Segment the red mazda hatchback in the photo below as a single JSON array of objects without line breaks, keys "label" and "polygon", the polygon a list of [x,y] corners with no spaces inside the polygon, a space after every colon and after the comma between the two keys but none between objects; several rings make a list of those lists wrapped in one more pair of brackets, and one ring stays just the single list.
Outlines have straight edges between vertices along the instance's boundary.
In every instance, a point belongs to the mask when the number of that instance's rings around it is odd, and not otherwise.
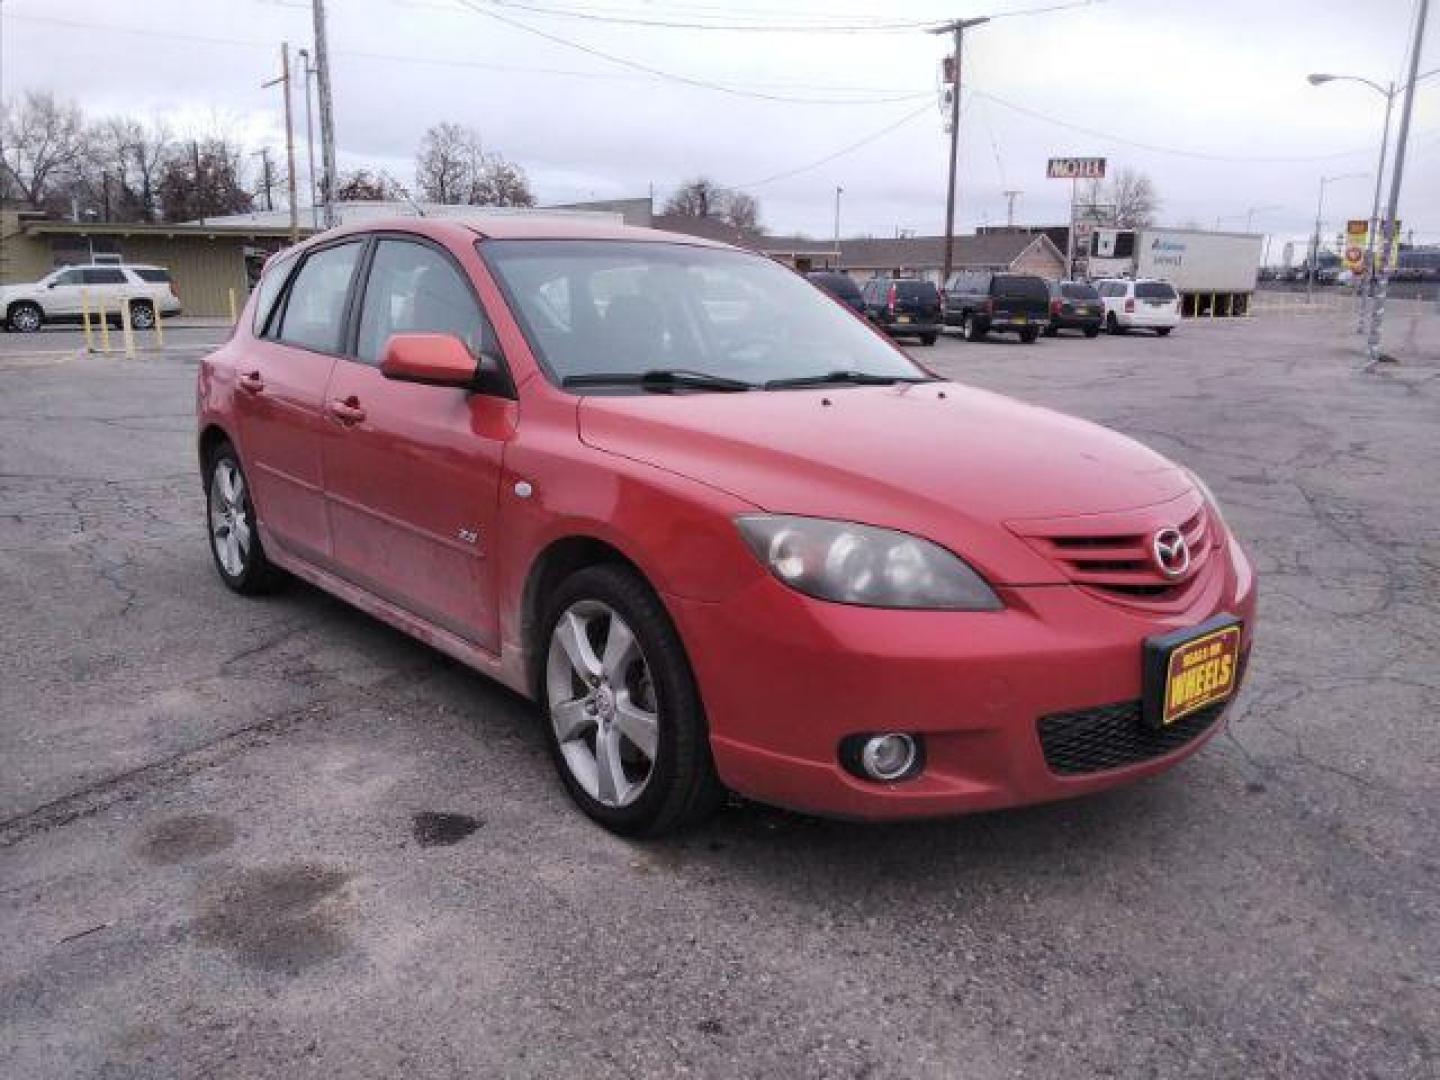
[{"label": "red mazda hatchback", "polygon": [[423,218],[331,231],[272,259],[231,340],[203,362],[197,379],[199,444],[213,557],[223,582],[239,593],[261,592],[289,571],[537,700],[558,773],[582,810],[617,833],[654,835],[694,821],[717,806],[725,790],[805,811],[871,820],[940,815],[1060,799],[1165,771],[1213,736],[1239,684],[1254,630],[1254,572],[1201,480],[1133,441],[1091,424],[936,378],[830,297],[770,259],[690,238],[583,222],[511,216],[478,226]]}]

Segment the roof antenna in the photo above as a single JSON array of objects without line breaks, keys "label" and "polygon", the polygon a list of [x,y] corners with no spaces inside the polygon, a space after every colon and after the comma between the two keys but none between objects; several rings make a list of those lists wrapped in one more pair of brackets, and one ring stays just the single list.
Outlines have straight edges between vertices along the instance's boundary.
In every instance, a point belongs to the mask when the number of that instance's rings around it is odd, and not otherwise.
[{"label": "roof antenna", "polygon": [[396,187],[403,198],[410,206],[414,211],[417,217],[425,218],[426,216],[422,208],[414,199],[407,188],[403,185],[397,183]]}]

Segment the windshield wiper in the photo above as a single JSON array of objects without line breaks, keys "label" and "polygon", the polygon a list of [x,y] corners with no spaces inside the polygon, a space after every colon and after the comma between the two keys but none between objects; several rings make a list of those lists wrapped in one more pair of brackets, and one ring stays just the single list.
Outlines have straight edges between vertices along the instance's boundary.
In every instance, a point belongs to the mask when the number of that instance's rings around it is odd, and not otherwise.
[{"label": "windshield wiper", "polygon": [[829,372],[767,381],[763,386],[766,390],[817,385],[840,384],[869,385],[889,385],[900,382],[911,383],[931,381],[927,376],[886,375],[850,370],[835,370]]},{"label": "windshield wiper", "polygon": [[755,389],[754,384],[740,380],[685,369],[653,369],[642,372],[610,372],[588,373],[566,376],[561,380],[564,387],[607,386],[637,386],[645,390],[664,391],[678,388],[733,392]]}]

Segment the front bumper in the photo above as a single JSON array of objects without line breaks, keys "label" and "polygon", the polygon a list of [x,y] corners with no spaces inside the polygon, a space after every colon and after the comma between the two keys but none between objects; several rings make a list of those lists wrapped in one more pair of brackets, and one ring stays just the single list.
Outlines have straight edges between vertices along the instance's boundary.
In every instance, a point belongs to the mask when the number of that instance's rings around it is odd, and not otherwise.
[{"label": "front bumper", "polygon": [[[1230,612],[1244,620],[1242,655],[1249,655],[1256,605],[1253,571],[1237,544],[1229,539],[1218,565],[1184,612],[1163,615],[1096,597],[1071,584],[1001,589],[1005,610],[993,613],[890,611],[821,602],[796,594],[767,575],[725,602],[709,603],[666,597],[690,653],[708,715],[714,760],[726,786],[758,801],[831,816],[877,820],[946,815],[1050,801],[1098,791],[1166,770],[1204,744],[1221,726],[1218,722],[1140,762],[1076,776],[1053,771],[1041,746],[1040,719],[1135,702],[1141,695],[1141,655],[1144,638],[1203,622],[1215,613]],[[839,765],[838,744],[848,734],[902,730],[923,736],[927,766],[915,778],[887,785],[858,779]]]}]

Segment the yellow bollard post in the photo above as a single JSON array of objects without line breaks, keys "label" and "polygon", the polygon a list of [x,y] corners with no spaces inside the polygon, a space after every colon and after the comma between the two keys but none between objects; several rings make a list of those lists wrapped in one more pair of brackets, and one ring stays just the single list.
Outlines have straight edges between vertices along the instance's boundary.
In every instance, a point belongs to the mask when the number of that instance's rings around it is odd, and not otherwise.
[{"label": "yellow bollard post", "polygon": [[122,300],[118,303],[122,327],[125,354],[128,359],[135,360],[135,342],[131,318],[129,300]]},{"label": "yellow bollard post", "polygon": [[100,323],[101,345],[101,353],[108,353],[110,349],[110,340],[108,316],[103,295],[98,299],[98,315]]},{"label": "yellow bollard post", "polygon": [[153,305],[153,329],[156,343],[159,348],[163,349],[164,345],[164,336],[161,313],[158,303]]},{"label": "yellow bollard post", "polygon": [[234,287],[230,287],[228,291],[228,296],[230,317],[232,324],[238,323],[238,316],[236,304],[236,295]]},{"label": "yellow bollard post", "polygon": [[82,289],[81,294],[82,323],[86,352],[94,351],[88,290]]}]

